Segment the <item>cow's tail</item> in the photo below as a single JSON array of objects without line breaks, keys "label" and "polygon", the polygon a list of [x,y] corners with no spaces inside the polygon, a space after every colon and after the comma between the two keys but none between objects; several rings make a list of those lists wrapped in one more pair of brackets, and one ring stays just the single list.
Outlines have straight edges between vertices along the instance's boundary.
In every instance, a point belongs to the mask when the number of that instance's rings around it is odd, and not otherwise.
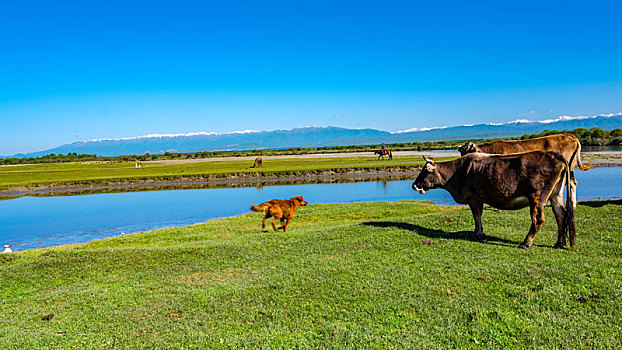
[{"label": "cow's tail", "polygon": [[[589,161],[589,163],[585,165],[582,164],[580,155],[581,151],[581,145],[579,141],[577,139],[577,146],[574,152],[569,161],[569,165],[573,166],[575,159],[577,165],[580,170],[585,171],[591,169],[592,165],[592,161]],[[574,173],[570,175],[574,178]]]},{"label": "cow's tail", "polygon": [[566,191],[567,191],[565,208],[564,213],[564,217],[563,226],[565,238],[569,239],[570,248],[576,248],[576,244],[575,240],[576,236],[576,230],[574,216],[574,207],[571,192],[571,187],[570,183],[571,179],[570,172],[570,168],[568,163],[564,158],[564,162],[566,167],[565,173],[566,181]]},{"label": "cow's tail", "polygon": [[250,209],[253,211],[260,212],[266,212],[272,206],[267,202],[266,202],[259,205],[252,205]]}]

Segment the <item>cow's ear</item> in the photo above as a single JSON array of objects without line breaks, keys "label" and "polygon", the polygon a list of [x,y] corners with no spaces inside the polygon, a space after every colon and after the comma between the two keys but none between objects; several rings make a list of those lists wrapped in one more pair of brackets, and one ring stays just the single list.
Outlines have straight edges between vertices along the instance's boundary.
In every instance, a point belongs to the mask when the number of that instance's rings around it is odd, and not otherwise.
[{"label": "cow's ear", "polygon": [[474,143],[470,143],[469,152],[476,152],[476,150],[477,152],[476,147]]},{"label": "cow's ear", "polygon": [[434,171],[436,167],[434,163],[432,162],[428,162],[427,164],[426,162],[425,168],[427,171],[432,172]]},{"label": "cow's ear", "polygon": [[422,155],[422,156],[426,163],[432,163],[433,165],[434,161],[433,157],[431,157],[429,158],[424,155]]}]

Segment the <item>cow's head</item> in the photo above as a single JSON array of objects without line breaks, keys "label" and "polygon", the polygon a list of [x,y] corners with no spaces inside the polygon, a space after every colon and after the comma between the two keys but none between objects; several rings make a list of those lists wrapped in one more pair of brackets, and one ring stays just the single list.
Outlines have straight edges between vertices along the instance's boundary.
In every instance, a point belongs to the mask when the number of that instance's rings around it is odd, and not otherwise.
[{"label": "cow's head", "polygon": [[461,156],[463,156],[467,154],[472,153],[478,152],[477,146],[472,142],[468,141],[470,142],[466,142],[464,145],[460,146],[457,150],[460,152]]},{"label": "cow's head", "polygon": [[437,188],[442,185],[442,178],[440,174],[434,161],[423,156],[426,162],[423,168],[418,176],[412,185],[413,190],[417,191],[421,194],[424,194],[427,190]]}]

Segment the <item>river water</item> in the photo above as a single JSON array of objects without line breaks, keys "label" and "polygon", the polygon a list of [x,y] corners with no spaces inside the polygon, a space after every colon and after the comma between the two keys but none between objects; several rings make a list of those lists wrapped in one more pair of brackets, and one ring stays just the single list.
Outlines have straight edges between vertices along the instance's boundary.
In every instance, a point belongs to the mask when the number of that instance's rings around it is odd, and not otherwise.
[{"label": "river water", "polygon": [[[412,180],[404,181],[341,183],[333,184],[318,184],[237,188],[182,190],[98,194],[60,197],[24,197],[0,202],[0,245],[14,244],[12,249],[16,251],[27,249],[74,243],[82,243],[97,239],[167,227],[188,225],[213,219],[238,215],[249,211],[250,205],[260,203],[273,198],[289,198],[300,194],[310,203],[336,203],[411,200],[426,200],[445,205],[457,205],[445,190],[430,190],[423,196],[411,189]],[[622,168],[598,168],[586,172],[576,171],[579,183],[577,194],[579,201],[622,198]]]}]

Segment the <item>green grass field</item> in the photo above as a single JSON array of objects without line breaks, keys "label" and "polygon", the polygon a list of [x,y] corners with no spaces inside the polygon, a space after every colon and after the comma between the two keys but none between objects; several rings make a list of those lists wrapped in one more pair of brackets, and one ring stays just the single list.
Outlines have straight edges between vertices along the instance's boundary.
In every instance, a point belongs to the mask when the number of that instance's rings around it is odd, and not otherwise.
[{"label": "green grass field", "polygon": [[[51,348],[156,348],[160,349],[241,348],[525,348],[622,349],[622,202],[580,204],[577,211],[578,251],[551,249],[557,237],[551,208],[546,208],[547,221],[530,250],[517,249],[530,225],[528,210],[499,212],[486,209],[482,220],[487,237],[480,241],[471,240],[472,219],[468,208],[438,206],[423,202],[312,205],[300,208],[287,233],[260,231],[261,214],[253,213],[182,228],[165,229],[77,245],[0,255],[0,349]],[[49,321],[41,318],[54,313]]]},{"label": "green grass field", "polygon": [[265,159],[262,167],[257,169],[249,168],[254,162],[246,160],[233,160],[209,161],[183,164],[179,163],[145,162],[140,169],[135,168],[134,162],[114,163],[99,163],[95,164],[77,163],[43,164],[0,167],[0,189],[6,189],[12,187],[31,187],[53,183],[104,183],[111,181],[147,179],[171,179],[184,176],[207,175],[220,175],[240,173],[290,173],[298,171],[312,171],[332,169],[360,169],[420,165],[424,163],[420,156],[410,156],[396,157],[391,161],[379,161],[371,154],[367,157],[317,158],[303,159]]}]

